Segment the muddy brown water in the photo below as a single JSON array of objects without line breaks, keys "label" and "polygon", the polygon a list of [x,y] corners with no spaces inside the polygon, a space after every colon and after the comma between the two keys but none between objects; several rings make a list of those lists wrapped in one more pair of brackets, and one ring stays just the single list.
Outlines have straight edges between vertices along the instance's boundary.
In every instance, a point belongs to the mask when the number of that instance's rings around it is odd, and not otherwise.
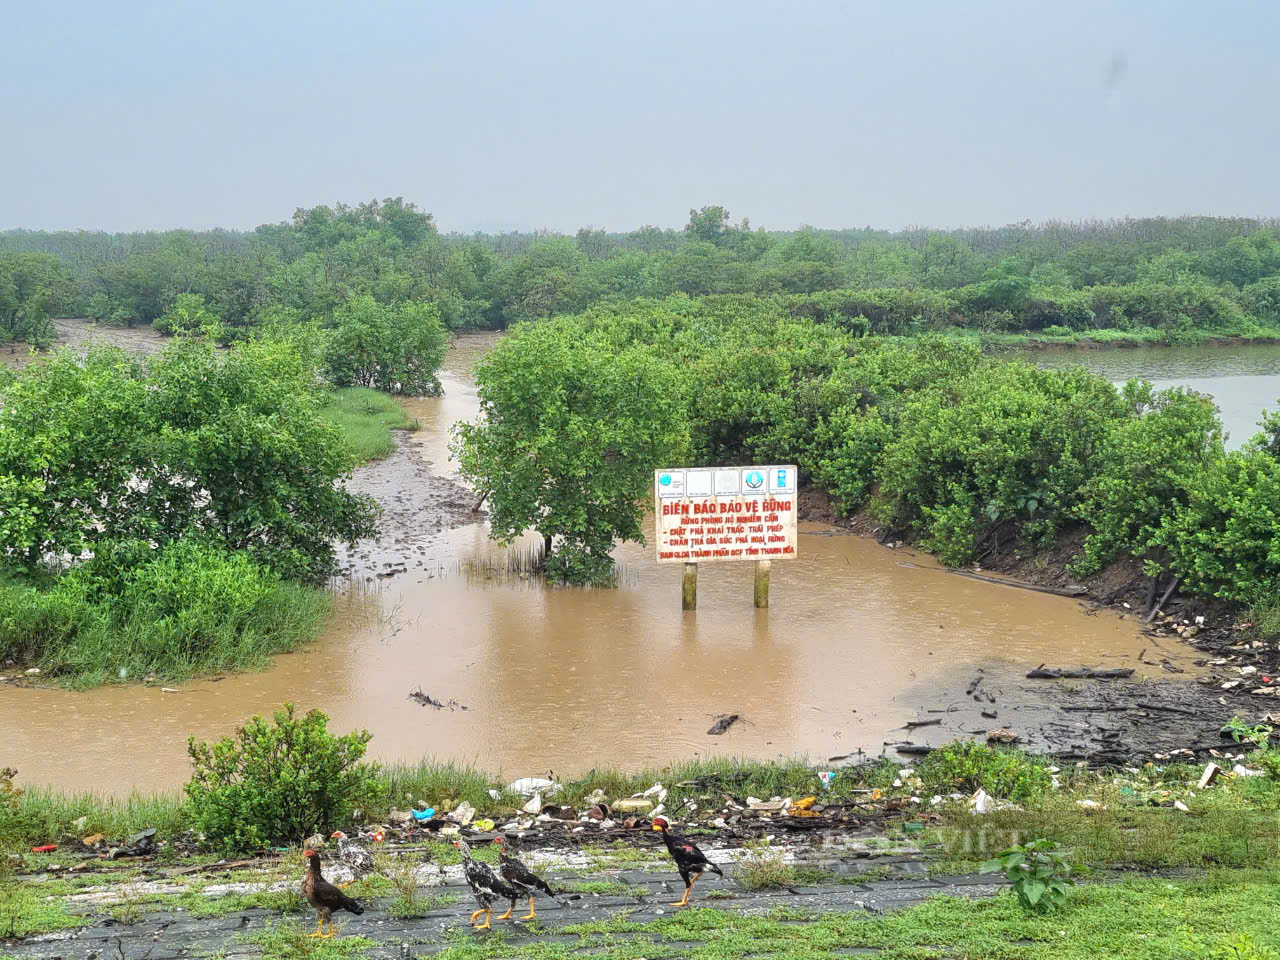
[{"label": "muddy brown water", "polygon": [[[267,672],[193,681],[168,694],[157,687],[122,685],[84,693],[0,685],[1,766],[17,767],[22,782],[116,793],[177,787],[187,779],[186,736],[224,736],[245,718],[289,702],[329,713],[332,729],[367,728],[374,734],[370,755],[381,760],[448,759],[515,776],[582,772],[594,766],[633,768],[719,753],[764,758],[880,752],[883,742],[904,739],[902,725],[963,696],[964,683],[982,668],[986,687],[1009,686],[1038,664],[1136,665],[1138,652],[1150,645],[1133,621],[1108,613],[1086,616],[1079,601],[951,576],[926,558],[811,524],[803,526],[798,560],[773,564],[771,608],[753,608],[751,564],[723,565],[702,571],[697,613],[680,611],[680,567],[656,565],[648,548],[630,545],[618,549],[622,584],[615,590],[554,589],[507,571],[505,555],[488,540],[485,524],[471,521],[468,493],[449,478],[448,427],[478,410],[468,370],[493,337],[476,335],[455,344],[442,377],[446,396],[406,401],[423,426],[386,461],[361,471],[355,483],[390,505],[381,541],[359,545],[345,560],[334,623],[320,642],[283,657]],[[467,708],[432,710],[407,698],[414,689]],[[705,734],[720,712],[745,717],[720,738]],[[974,722],[969,715],[931,731],[947,740]]]}]

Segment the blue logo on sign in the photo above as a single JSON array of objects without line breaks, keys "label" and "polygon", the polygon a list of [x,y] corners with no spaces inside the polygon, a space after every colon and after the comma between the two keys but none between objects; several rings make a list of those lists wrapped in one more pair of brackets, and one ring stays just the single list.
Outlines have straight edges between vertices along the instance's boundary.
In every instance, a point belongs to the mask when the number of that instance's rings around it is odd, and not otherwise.
[{"label": "blue logo on sign", "polygon": [[664,486],[669,486],[672,482],[671,478],[669,474],[662,474],[659,480],[660,484]]},{"label": "blue logo on sign", "polygon": [[787,472],[784,468],[777,471],[777,485],[784,488],[787,484]]},{"label": "blue logo on sign", "polygon": [[745,481],[747,488],[756,489],[763,485],[764,481],[764,477],[759,471],[751,471],[746,476]]}]

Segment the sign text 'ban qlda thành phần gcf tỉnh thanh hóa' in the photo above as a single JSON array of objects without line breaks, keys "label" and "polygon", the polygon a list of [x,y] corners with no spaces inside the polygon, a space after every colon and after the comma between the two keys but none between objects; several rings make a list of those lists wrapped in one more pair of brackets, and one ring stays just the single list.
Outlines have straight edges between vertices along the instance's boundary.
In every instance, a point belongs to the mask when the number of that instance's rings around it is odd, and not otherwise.
[{"label": "sign text 'ban qlda th\u00e0nh ph\u1ea7n gcf t\u1ec9nh thanh h\u00f3a'", "polygon": [[655,537],[658,563],[699,563],[793,559],[797,552],[797,474],[795,465],[769,466],[688,468],[655,470]]}]

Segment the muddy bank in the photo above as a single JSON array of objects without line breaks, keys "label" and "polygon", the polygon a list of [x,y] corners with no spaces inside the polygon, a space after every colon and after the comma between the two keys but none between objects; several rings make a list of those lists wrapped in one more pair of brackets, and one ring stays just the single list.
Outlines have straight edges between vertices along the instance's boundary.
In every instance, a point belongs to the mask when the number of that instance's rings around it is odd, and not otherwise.
[{"label": "muddy bank", "polygon": [[358,469],[346,485],[351,491],[372,496],[382,508],[375,539],[339,547],[334,577],[370,583],[420,571],[436,576],[444,572],[437,553],[445,532],[463,525],[483,523],[488,512],[474,509],[477,498],[457,480],[435,473],[431,464],[422,457],[425,443],[413,432],[395,431],[396,449],[387,457]]},{"label": "muddy bank", "polygon": [[[167,344],[170,338],[153,330],[150,326],[116,327],[95,324],[87,318],[61,318],[54,321],[57,335],[53,350],[66,347],[80,352],[96,345],[114,346],[133,354],[147,354],[159,351]],[[49,351],[34,351],[25,343],[0,344],[0,364],[15,369],[22,369],[35,359],[48,355]]]}]

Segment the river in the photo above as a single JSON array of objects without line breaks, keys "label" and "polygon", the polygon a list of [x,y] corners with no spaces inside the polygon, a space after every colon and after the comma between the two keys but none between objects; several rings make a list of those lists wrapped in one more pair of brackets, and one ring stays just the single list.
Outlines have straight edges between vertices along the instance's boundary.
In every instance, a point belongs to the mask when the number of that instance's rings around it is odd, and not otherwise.
[{"label": "river", "polygon": [[[413,500],[449,472],[448,427],[478,410],[469,370],[493,336],[471,336],[456,342],[441,373],[446,395],[406,402],[422,425],[390,459],[361,471],[356,484],[395,504],[380,544],[362,544],[348,559],[348,576],[337,584],[338,614],[320,642],[282,658],[266,672],[192,681],[173,692],[130,684],[81,693],[0,685],[0,727],[8,731],[0,765],[17,767],[21,781],[110,793],[175,788],[187,780],[186,738],[224,736],[244,719],[289,701],[330,714],[332,729],[368,728],[374,735],[370,753],[381,760],[449,759],[516,776],[659,764],[697,755],[730,754],[761,758],[879,753],[886,741],[903,740],[905,722],[948,707],[943,723],[913,736],[934,743],[992,726],[964,690],[981,669],[985,689],[1012,698],[1027,668],[1041,664],[1133,665],[1150,642],[1130,620],[1108,612],[1086,617],[1078,601],[952,576],[925,557],[811,524],[803,526],[798,560],[773,564],[772,607],[754,609],[750,565],[719,565],[702,572],[697,613],[680,610],[680,568],[655,564],[648,548],[628,545],[617,550],[622,582],[615,590],[554,589],[507,571],[507,557],[489,542],[483,522],[438,526]],[[1277,394],[1280,347],[1240,369],[1208,367],[1212,350],[1184,369],[1220,372],[1212,384],[1231,383],[1262,403]],[[1094,364],[1138,364],[1100,370],[1115,379],[1117,369],[1182,376],[1169,350],[1143,363],[1135,350],[1069,356]],[[744,717],[720,738],[705,733],[721,712]],[[421,707],[407,696],[417,688],[454,708]],[[404,564],[405,574],[378,578],[388,564]],[[1188,651],[1164,650],[1163,655],[1189,660]]]},{"label": "river", "polygon": [[1031,361],[1046,367],[1063,367],[1078,363],[1116,383],[1122,383],[1131,378],[1145,378],[1160,388],[1183,386],[1212,396],[1219,408],[1230,448],[1239,447],[1258,431],[1263,408],[1276,409],[1280,395],[1280,344],[1263,345],[1226,345],[1144,348],[1113,348],[1085,351],[1074,348],[1059,348],[1029,354]]}]

